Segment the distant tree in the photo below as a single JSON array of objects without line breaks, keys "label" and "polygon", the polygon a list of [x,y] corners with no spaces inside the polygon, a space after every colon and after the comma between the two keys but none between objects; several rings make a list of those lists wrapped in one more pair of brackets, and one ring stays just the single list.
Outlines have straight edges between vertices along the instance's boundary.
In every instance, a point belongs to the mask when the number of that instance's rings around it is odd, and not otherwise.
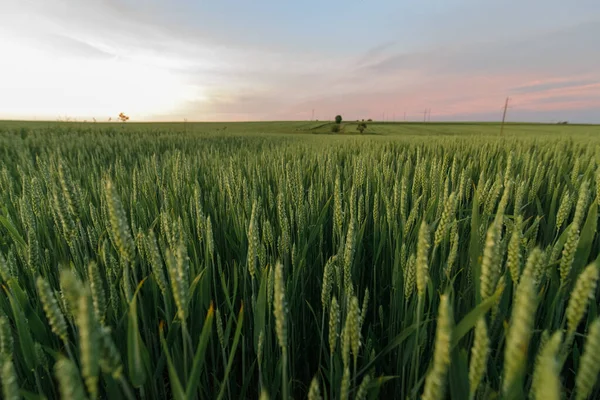
[{"label": "distant tree", "polygon": [[118,116],[121,122],[127,122],[129,120],[129,116],[125,115],[122,111]]},{"label": "distant tree", "polygon": [[331,131],[332,133],[336,133],[340,132],[340,125],[338,124],[336,124],[331,126]]},{"label": "distant tree", "polygon": [[341,115],[337,115],[335,118],[336,125],[337,124],[341,124],[342,120],[342,116]]},{"label": "distant tree", "polygon": [[372,119],[369,119],[366,121],[371,122],[372,122]]},{"label": "distant tree", "polygon": [[362,134],[367,127],[367,124],[364,122],[362,122],[358,124],[356,129]]}]

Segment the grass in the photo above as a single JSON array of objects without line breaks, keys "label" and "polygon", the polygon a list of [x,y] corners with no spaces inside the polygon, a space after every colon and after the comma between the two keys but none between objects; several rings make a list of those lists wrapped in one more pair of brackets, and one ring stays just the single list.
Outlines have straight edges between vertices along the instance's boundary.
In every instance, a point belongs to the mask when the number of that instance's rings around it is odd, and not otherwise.
[{"label": "grass", "polygon": [[[557,398],[579,399],[600,397],[593,349],[600,348],[598,304],[598,226],[600,126],[509,124],[501,138],[498,124],[369,123],[365,135],[333,134],[325,123],[301,122],[126,124],[0,122],[0,361],[3,398],[142,398],[146,399],[243,398],[384,398],[469,399],[547,397],[550,382]],[[344,121],[345,133],[355,132],[354,123]]]}]

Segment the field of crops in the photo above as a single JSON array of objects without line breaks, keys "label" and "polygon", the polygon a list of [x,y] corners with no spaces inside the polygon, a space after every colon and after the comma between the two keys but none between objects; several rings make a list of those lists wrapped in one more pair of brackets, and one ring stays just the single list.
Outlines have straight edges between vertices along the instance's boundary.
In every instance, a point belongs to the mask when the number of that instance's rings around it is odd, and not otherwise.
[{"label": "field of crops", "polygon": [[600,127],[510,126],[501,138],[495,125],[371,124],[364,135],[314,135],[319,123],[143,125],[0,123],[0,377],[3,399],[304,399],[587,399],[599,398],[600,344],[598,207],[600,202]]}]

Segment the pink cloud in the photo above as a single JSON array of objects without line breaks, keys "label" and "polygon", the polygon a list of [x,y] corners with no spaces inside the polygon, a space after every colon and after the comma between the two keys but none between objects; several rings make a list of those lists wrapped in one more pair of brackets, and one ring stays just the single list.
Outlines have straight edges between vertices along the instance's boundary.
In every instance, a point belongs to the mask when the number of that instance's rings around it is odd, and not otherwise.
[{"label": "pink cloud", "polygon": [[432,109],[432,120],[457,119],[477,119],[478,115],[496,115],[500,118],[505,98],[511,96],[511,110],[518,111],[560,112],[566,110],[586,110],[600,106],[600,76],[580,75],[557,76],[548,74],[514,73],[493,75],[475,74],[470,76],[463,74],[428,75],[417,71],[399,71],[391,76],[373,77],[366,81],[343,77],[320,90],[321,94],[308,97],[310,91],[303,91],[305,82],[290,81],[283,92],[266,90],[256,93],[249,91],[241,93],[232,92],[224,98],[217,96],[200,106],[192,104],[189,110],[204,110],[193,119],[230,121],[278,119],[283,120],[301,120],[310,119],[314,108],[316,118],[323,120],[329,119],[341,112],[347,120],[366,118],[381,119],[384,112],[390,120],[395,114],[396,120],[402,120],[405,111],[409,120],[422,121],[424,109]]},{"label": "pink cloud", "polygon": [[547,110],[576,109],[597,107],[600,102],[600,82],[591,84],[579,85],[561,88],[550,89],[538,92],[524,94],[515,99],[515,106],[530,110]]},{"label": "pink cloud", "polygon": [[545,77],[537,78],[529,74],[513,74],[493,76],[475,76],[471,77],[457,76],[438,78],[413,84],[406,88],[400,88],[395,92],[344,95],[340,98],[326,98],[312,103],[308,102],[304,104],[305,108],[314,103],[319,108],[334,112],[333,108],[340,110],[348,110],[365,109],[370,116],[380,117],[383,112],[396,112],[397,117],[406,110],[412,119],[419,119],[424,108],[431,108],[434,115],[439,118],[463,115],[472,115],[496,112],[500,115],[506,97],[511,96],[511,107],[527,110],[548,111],[566,109],[586,109],[597,107],[600,102],[600,82],[540,90],[536,92],[522,93],[511,93],[511,88],[532,88],[572,82],[580,82],[591,77],[587,76]]}]

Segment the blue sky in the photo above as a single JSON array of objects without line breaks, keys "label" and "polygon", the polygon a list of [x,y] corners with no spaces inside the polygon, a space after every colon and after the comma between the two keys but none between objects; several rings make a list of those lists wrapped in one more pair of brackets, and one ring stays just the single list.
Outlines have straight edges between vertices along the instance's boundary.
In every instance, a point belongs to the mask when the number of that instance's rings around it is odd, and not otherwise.
[{"label": "blue sky", "polygon": [[124,111],[134,120],[236,120],[309,119],[314,108],[316,118],[326,119],[340,113],[347,118],[388,118],[421,120],[425,108],[431,108],[432,120],[498,120],[505,97],[511,96],[509,119],[516,121],[547,121],[600,122],[600,1],[475,1],[465,0],[410,2],[367,0],[289,2],[285,1],[179,0],[0,0],[0,55],[0,118],[45,119],[69,118],[106,120]]}]

